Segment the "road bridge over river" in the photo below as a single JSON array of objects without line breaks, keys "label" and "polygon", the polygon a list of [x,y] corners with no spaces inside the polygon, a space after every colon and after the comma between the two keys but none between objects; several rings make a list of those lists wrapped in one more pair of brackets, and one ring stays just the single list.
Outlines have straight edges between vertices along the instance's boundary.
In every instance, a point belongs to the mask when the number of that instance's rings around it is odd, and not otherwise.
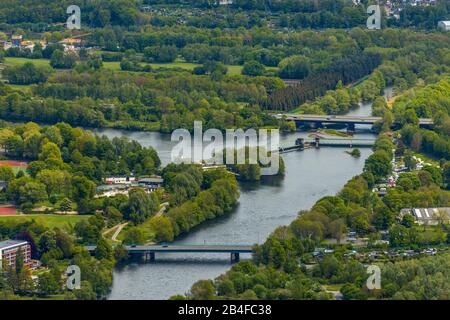
[{"label": "road bridge over river", "polygon": [[[348,129],[353,130],[355,125],[358,124],[374,125],[377,122],[382,120],[382,117],[366,116],[358,116],[336,115],[328,115],[306,114],[292,114],[286,113],[282,114],[281,113],[273,116],[278,119],[284,119],[288,121],[293,121],[298,124],[311,123],[315,123],[319,125],[328,124],[343,124],[347,125]],[[429,127],[433,125],[433,120],[429,118],[419,118],[419,126],[424,127]]]},{"label": "road bridge over river", "polygon": [[[131,245],[125,246],[126,250],[131,254],[142,254],[145,261],[155,261],[155,253],[227,253],[231,255],[231,262],[238,262],[240,253],[252,253],[254,250],[253,246],[245,245],[156,245],[152,245]],[[96,247],[95,245],[89,245],[84,247],[91,253],[95,253]]]}]

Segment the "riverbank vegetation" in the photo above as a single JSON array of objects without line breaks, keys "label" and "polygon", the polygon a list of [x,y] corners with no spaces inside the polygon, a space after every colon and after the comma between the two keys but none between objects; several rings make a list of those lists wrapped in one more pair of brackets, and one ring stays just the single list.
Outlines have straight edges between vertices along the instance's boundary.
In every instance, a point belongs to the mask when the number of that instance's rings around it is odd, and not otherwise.
[{"label": "riverbank vegetation", "polygon": [[[141,189],[131,190],[129,198],[121,199],[95,199],[96,185],[101,184],[107,175],[154,174],[161,163],[154,149],[144,148],[135,142],[117,138],[110,140],[105,137],[95,136],[90,132],[62,123],[51,126],[41,126],[30,122],[25,124],[15,125],[3,123],[0,130],[0,142],[4,157],[27,162],[26,175],[23,170],[15,174],[9,166],[1,166],[1,179],[6,183],[6,187],[1,193],[1,201],[18,206],[23,214],[0,218],[0,239],[20,239],[28,241],[32,248],[33,259],[39,259],[44,266],[37,285],[32,281],[28,270],[19,263],[14,270],[2,270],[8,272],[8,276],[0,281],[1,296],[13,297],[13,295],[46,297],[50,295],[62,295],[67,299],[92,299],[104,297],[109,291],[112,280],[112,269],[115,264],[112,247],[101,237],[103,228],[109,223],[122,220],[122,213],[115,208],[123,209],[123,219],[134,221],[145,219],[156,210],[158,201],[154,195],[148,195]],[[78,264],[82,273],[82,288],[73,292],[66,291],[63,286],[63,274],[69,264]],[[96,256],[92,257],[80,244],[84,243],[97,244]],[[34,211],[55,212],[59,214],[22,215]],[[125,208],[121,207],[125,199]]]},{"label": "riverbank vegetation", "polygon": [[28,175],[20,174],[14,176],[11,168],[5,167],[3,177],[8,184],[6,191],[6,199],[13,202],[25,211],[38,206],[47,206],[57,208],[64,202],[70,209],[65,211],[77,210],[81,213],[91,213],[95,206],[94,202],[95,188],[97,184],[101,184],[104,178],[109,175],[150,175],[155,173],[160,164],[159,156],[152,148],[144,148],[135,142],[122,138],[115,138],[111,141],[105,137],[95,136],[91,132],[76,128],[64,123],[42,127],[34,123],[30,122],[22,125],[4,126],[0,129],[0,143],[6,157],[28,162],[26,171]]},{"label": "riverbank vegetation", "polygon": [[198,166],[182,164],[178,165],[170,164],[163,169],[166,191],[171,195],[169,199],[169,207],[160,214],[150,217],[141,224],[137,223],[125,231],[124,242],[130,244],[153,242],[171,242],[178,236],[189,231],[205,221],[228,214],[236,206],[239,196],[238,184],[235,176],[226,170],[221,168],[202,171]]},{"label": "riverbank vegetation", "polygon": [[[380,290],[370,291],[365,287],[366,271],[361,261],[351,254],[352,245],[339,245],[340,241],[349,229],[367,237],[374,243],[380,238],[380,231],[389,230],[390,246],[394,248],[417,248],[447,243],[450,239],[448,226],[444,224],[424,228],[407,222],[407,218],[401,216],[400,209],[411,207],[433,207],[448,206],[450,202],[450,193],[442,189],[444,185],[441,170],[434,167],[428,167],[410,174],[402,174],[397,187],[380,199],[377,194],[372,192],[372,185],[390,173],[391,161],[395,147],[388,136],[383,135],[377,141],[373,153],[366,161],[364,172],[350,180],[336,196],[326,196],[321,199],[308,211],[299,212],[299,217],[286,227],[278,227],[261,246],[256,246],[253,260],[239,263],[212,282],[202,281],[194,285],[187,297],[197,299],[201,288],[210,287],[210,299],[330,299],[334,297],[323,284],[342,284],[340,289],[344,299],[366,299],[370,297],[404,299],[414,297],[418,299],[443,298],[447,292],[444,284],[449,278],[444,266],[439,266],[444,260],[444,265],[448,264],[448,254],[399,262],[382,264],[382,270],[392,275],[384,279]],[[330,254],[319,260],[310,268],[305,268],[305,264],[315,260],[311,253],[327,238],[335,238],[337,242]],[[434,273],[418,274],[413,272],[407,275],[410,283],[397,278],[399,268],[408,266],[420,269],[429,264],[439,268],[444,274],[438,276]],[[431,278],[439,282],[438,291],[423,291],[424,282]]]}]

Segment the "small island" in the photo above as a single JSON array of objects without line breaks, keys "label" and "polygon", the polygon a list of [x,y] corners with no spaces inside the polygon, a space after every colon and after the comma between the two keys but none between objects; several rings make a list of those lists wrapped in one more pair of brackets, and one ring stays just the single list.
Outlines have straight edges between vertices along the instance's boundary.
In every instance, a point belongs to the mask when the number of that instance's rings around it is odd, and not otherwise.
[{"label": "small island", "polygon": [[360,151],[358,148],[356,148],[351,151],[346,151],[346,153],[347,153],[353,157],[355,158],[359,158],[361,156],[361,152]]}]

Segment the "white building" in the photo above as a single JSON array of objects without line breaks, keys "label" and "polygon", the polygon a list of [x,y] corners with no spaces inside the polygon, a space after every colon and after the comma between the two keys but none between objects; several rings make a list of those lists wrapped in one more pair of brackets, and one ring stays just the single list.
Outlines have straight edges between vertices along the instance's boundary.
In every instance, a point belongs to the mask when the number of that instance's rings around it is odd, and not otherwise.
[{"label": "white building", "polygon": [[218,1],[219,5],[231,5],[233,4],[233,0],[220,0]]},{"label": "white building", "polygon": [[450,21],[439,21],[438,24],[438,28],[443,31],[450,31]]},{"label": "white building", "polygon": [[417,224],[422,225],[424,224],[429,225],[436,225],[440,222],[445,223],[450,223],[450,207],[443,207],[439,208],[409,208],[401,209],[401,218],[406,214],[412,215],[415,219]]},{"label": "white building", "polygon": [[107,184],[131,184],[131,183],[136,181],[136,178],[132,176],[112,176],[105,178],[106,185]]}]

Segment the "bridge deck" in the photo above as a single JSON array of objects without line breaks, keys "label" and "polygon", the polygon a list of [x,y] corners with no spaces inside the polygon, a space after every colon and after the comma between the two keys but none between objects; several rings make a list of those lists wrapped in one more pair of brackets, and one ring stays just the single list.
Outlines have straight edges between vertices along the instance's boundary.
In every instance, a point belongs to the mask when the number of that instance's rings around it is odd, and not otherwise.
[{"label": "bridge deck", "polygon": [[[383,119],[381,117],[367,116],[357,116],[335,115],[327,115],[305,114],[285,114],[277,114],[273,116],[276,118],[281,120],[284,116],[288,121],[307,122],[334,123],[342,123],[363,124],[372,124]],[[433,125],[433,120],[428,118],[419,118],[419,125]]]},{"label": "bridge deck", "polygon": [[[130,253],[158,252],[188,253],[253,253],[253,247],[244,245],[166,245],[137,245],[135,246],[124,246]],[[95,251],[96,246],[86,246],[85,248],[89,251]]]}]

